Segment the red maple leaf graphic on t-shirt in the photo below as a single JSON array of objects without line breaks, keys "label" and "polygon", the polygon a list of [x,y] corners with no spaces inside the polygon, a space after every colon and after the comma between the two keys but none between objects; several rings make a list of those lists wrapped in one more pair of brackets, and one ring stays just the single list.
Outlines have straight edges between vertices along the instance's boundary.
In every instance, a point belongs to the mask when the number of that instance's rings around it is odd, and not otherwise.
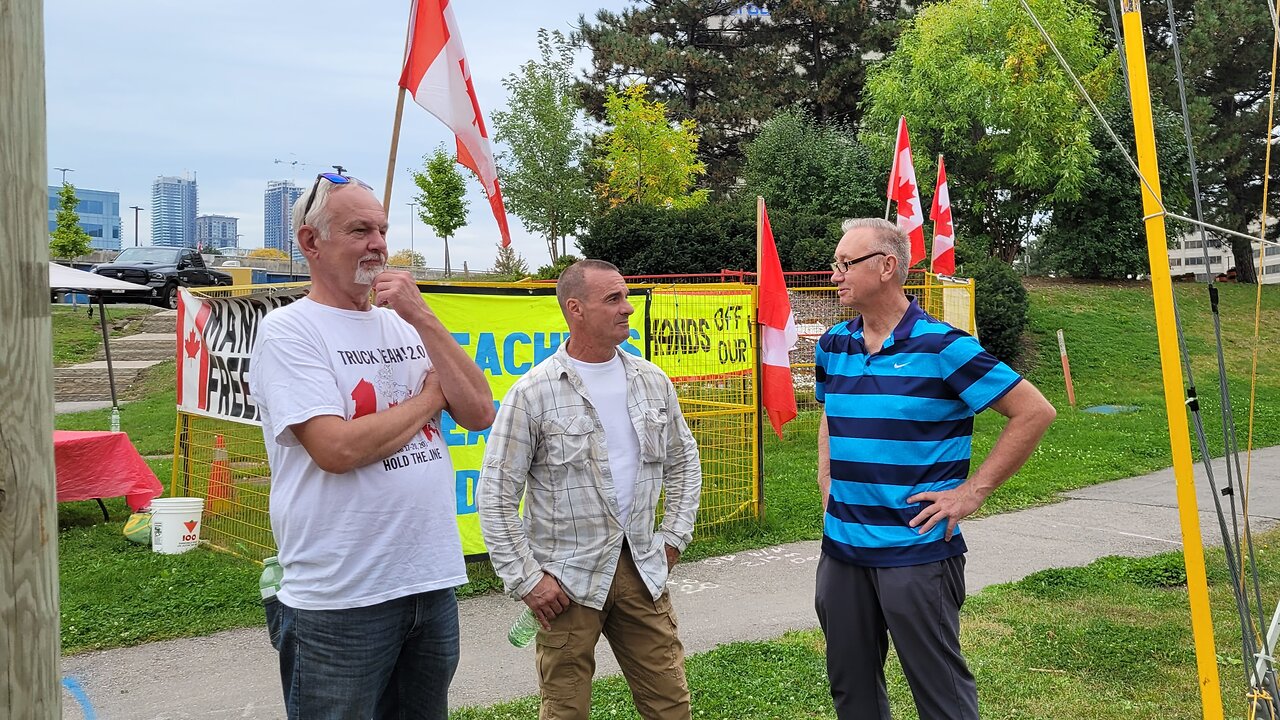
[{"label": "red maple leaf graphic on t-shirt", "polygon": [[367,380],[362,379],[351,392],[351,397],[355,403],[355,411],[352,417],[354,419],[373,414],[377,411],[377,395],[375,387]]},{"label": "red maple leaf graphic on t-shirt", "polygon": [[435,421],[430,421],[423,426],[422,430],[427,441],[432,441],[439,432],[435,425]]}]

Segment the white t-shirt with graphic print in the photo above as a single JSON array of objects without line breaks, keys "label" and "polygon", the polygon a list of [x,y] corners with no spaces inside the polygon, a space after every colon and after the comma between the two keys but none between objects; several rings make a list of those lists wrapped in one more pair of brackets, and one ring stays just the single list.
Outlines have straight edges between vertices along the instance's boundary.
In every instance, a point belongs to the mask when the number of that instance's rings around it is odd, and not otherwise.
[{"label": "white t-shirt with graphic print", "polygon": [[464,584],[466,576],[456,518],[456,479],[437,417],[391,457],[339,475],[321,471],[294,435],[290,427],[314,417],[330,414],[349,419],[384,410],[417,394],[432,363],[417,332],[391,310],[376,307],[366,311],[343,310],[303,299],[264,315],[250,361],[249,380],[252,397],[258,405],[271,473],[270,516],[284,578],[278,598],[289,607],[312,610],[364,607],[411,594]]}]

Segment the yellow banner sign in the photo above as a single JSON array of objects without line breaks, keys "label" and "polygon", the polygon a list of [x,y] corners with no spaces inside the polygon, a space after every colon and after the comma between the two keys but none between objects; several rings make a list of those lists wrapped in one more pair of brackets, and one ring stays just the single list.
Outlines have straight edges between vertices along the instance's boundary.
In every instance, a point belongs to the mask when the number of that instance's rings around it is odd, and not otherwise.
[{"label": "yellow banner sign", "polygon": [[708,379],[751,373],[755,361],[752,346],[754,307],[752,289],[743,287],[706,289],[703,285],[697,289],[665,288],[653,289],[649,303],[650,359],[661,368],[675,381],[694,379]]},{"label": "yellow banner sign", "polygon": [[[433,310],[486,375],[496,401],[500,402],[512,385],[535,365],[554,353],[569,333],[554,294],[554,286],[538,289],[450,287],[429,288],[422,294]],[[475,492],[489,431],[471,432],[457,425],[447,413],[442,417],[442,428],[455,469],[457,512],[464,553],[470,556],[484,554],[486,550],[481,534],[475,500]],[[631,316],[631,339],[621,345],[624,351],[643,357],[646,297],[633,294],[631,300],[637,311]]]}]

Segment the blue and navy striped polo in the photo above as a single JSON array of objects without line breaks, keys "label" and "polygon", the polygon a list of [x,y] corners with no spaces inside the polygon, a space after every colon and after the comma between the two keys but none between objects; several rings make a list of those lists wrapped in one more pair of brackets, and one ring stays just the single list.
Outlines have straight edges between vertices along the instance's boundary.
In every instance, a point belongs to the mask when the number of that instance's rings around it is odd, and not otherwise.
[{"label": "blue and navy striped polo", "polygon": [[816,399],[824,405],[830,437],[831,475],[830,497],[824,519],[823,551],[834,559],[859,566],[896,567],[930,563],[964,553],[967,548],[957,529],[950,542],[944,541],[946,522],[941,522],[923,536],[907,524],[924,506],[907,502],[907,498],[919,492],[951,490],[969,477],[973,416],[1001,398],[1022,379],[1017,373],[986,351],[972,336],[926,314],[912,297],[909,307],[879,353],[867,355],[861,317],[834,326],[820,337],[815,357]]}]

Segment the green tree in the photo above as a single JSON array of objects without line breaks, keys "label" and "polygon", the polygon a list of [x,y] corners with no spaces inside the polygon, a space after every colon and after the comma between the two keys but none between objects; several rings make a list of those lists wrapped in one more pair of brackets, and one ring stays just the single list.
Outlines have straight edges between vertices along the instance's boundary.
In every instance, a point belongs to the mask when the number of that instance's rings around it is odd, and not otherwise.
[{"label": "green tree", "polygon": [[463,176],[457,169],[453,158],[446,151],[444,146],[440,145],[433,155],[424,156],[425,172],[411,171],[415,183],[420,191],[415,198],[420,219],[444,240],[445,275],[451,274],[451,268],[448,242],[455,232],[466,224],[468,203],[465,198],[465,185]]},{"label": "green tree", "polygon": [[[1099,160],[1086,179],[1088,191],[1075,200],[1052,202],[1052,217],[1049,226],[1039,240],[1033,262],[1035,271],[1093,279],[1120,279],[1150,273],[1139,182],[1129,165],[1098,122],[1093,127],[1093,141],[1100,150]],[[1157,151],[1161,166],[1162,199],[1174,212],[1184,213],[1188,198],[1188,180],[1186,148],[1179,116],[1159,107],[1155,113]],[[1131,113],[1126,107],[1105,113],[1109,123],[1133,153],[1133,128]]]},{"label": "green tree", "polygon": [[[1246,233],[1260,219],[1267,146],[1267,121],[1273,27],[1267,6],[1239,0],[1174,0],[1188,99],[1205,219],[1212,223]],[[1144,13],[1144,27],[1153,91],[1171,105],[1177,103],[1178,94],[1168,16],[1163,7]],[[1232,247],[1239,282],[1256,283],[1255,252],[1250,241],[1230,236],[1209,236]],[[1280,186],[1271,182],[1268,208],[1280,201]],[[1160,162],[1162,174],[1172,166],[1161,156]]]},{"label": "green tree", "polygon": [[59,193],[59,208],[56,214],[56,226],[50,237],[49,250],[53,258],[74,258],[90,253],[90,237],[79,223],[80,218],[76,210],[79,203],[74,186],[69,183],[64,182]]},{"label": "green tree", "polygon": [[511,246],[504,247],[499,243],[492,271],[499,280],[512,281],[518,280],[528,277],[530,273],[527,263]]},{"label": "green tree", "polygon": [[574,40],[591,50],[591,65],[583,84],[585,105],[596,120],[605,120],[609,95],[639,82],[648,85],[655,100],[666,104],[673,118],[695,121],[703,134],[699,156],[707,166],[710,186],[720,193],[735,187],[741,159],[740,143],[754,134],[754,128],[774,113],[779,103],[773,92],[795,69],[789,58],[767,45],[765,39],[754,32],[761,23],[742,13],[743,0],[639,0],[619,13],[600,9],[592,20],[580,16]]},{"label": "green tree", "polygon": [[[866,86],[866,112],[863,119],[864,140],[882,153],[886,177],[899,115],[908,119],[918,179],[931,186],[932,158],[937,151],[946,155],[951,200],[959,231],[987,243],[989,253],[1011,262],[1017,255],[1046,202],[1077,199],[1098,153],[1090,137],[1090,113],[1050,50],[1016,0],[947,0],[924,7],[899,38],[894,52],[872,72]],[[1114,92],[1119,74],[1115,57],[1104,50],[1096,13],[1076,0],[1030,0],[1030,4],[1063,55],[1094,98],[1106,100]]]},{"label": "green tree", "polygon": [[421,267],[425,266],[425,259],[422,254],[412,250],[406,249],[402,249],[391,255],[387,261],[388,265],[396,267]]},{"label": "green tree", "polygon": [[668,119],[665,103],[646,101],[646,85],[637,84],[617,94],[610,89],[606,102],[606,122],[610,128],[600,139],[601,156],[596,160],[608,176],[599,191],[611,206],[632,203],[657,207],[684,209],[703,205],[709,196],[706,189],[693,190],[697,177],[705,173],[705,165],[697,158],[698,138],[695,122],[687,119],[673,125]]},{"label": "green tree", "polygon": [[820,122],[834,121],[856,125],[861,117],[860,102],[868,68],[891,50],[902,20],[911,16],[914,3],[903,3],[896,0],[773,0],[767,3],[768,20],[744,26],[744,31],[757,33],[760,42],[777,58],[786,58],[788,71],[780,75],[777,85],[769,89],[778,108],[798,103]]},{"label": "green tree", "polygon": [[764,123],[757,136],[745,149],[744,187],[748,195],[764,197],[771,213],[778,211],[823,216],[855,217],[875,215],[883,211],[879,173],[865,147],[858,143],[852,132],[842,125],[820,123],[807,111],[794,107],[783,111]]},{"label": "green tree", "polygon": [[562,33],[540,29],[537,34],[541,60],[529,61],[502,81],[508,92],[508,108],[492,114],[496,135],[507,148],[497,155],[506,206],[528,229],[545,237],[550,259],[567,253],[567,236],[576,233],[584,224],[591,205],[590,191],[584,171],[586,135],[577,128],[583,109],[574,82],[574,51]]}]

